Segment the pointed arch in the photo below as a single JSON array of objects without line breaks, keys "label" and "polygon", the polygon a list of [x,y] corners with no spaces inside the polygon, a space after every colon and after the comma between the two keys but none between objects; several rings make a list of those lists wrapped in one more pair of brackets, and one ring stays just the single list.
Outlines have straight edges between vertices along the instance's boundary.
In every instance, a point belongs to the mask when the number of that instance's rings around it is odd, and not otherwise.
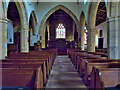
[{"label": "pointed arch", "polygon": [[79,27],[78,23],[78,19],[77,18],[71,10],[70,10],[66,7],[62,5],[57,5],[57,6],[53,8],[46,14],[41,22],[39,29],[39,34],[41,30],[42,29],[45,23],[51,14],[52,14],[56,11],[60,9],[64,11],[71,16],[71,17],[74,21],[77,26],[77,29]]},{"label": "pointed arch", "polygon": [[39,34],[42,34],[42,48],[46,47],[45,46],[45,29],[46,25],[45,27],[46,22],[50,15],[51,15],[56,11],[60,9],[64,11],[71,16],[71,17],[75,23],[77,27],[77,31],[79,28],[79,23],[77,18],[71,10],[70,10],[66,7],[62,5],[57,5],[57,6],[53,8],[46,14],[41,22],[40,26],[39,27]]},{"label": "pointed arch", "polygon": [[[27,10],[25,4],[25,2],[22,2],[18,0],[10,0],[10,2],[9,3],[14,1],[18,10],[20,18],[21,26],[22,26],[21,29],[24,30],[28,29],[28,17]],[[9,5],[9,4],[8,3],[8,5]],[[6,13],[7,13],[7,12],[6,11]]]},{"label": "pointed arch", "polygon": [[32,28],[32,31],[33,35],[36,35],[36,31],[37,21],[36,15],[34,11],[32,11],[30,15],[29,24],[29,29]]},{"label": "pointed arch", "polygon": [[[21,2],[20,0],[12,0],[12,3],[14,1],[18,10],[20,18],[20,22],[21,26],[20,30],[21,32],[20,39],[21,37],[20,41],[21,39],[20,44],[21,42],[20,49],[21,47],[21,52],[29,52],[28,39],[28,35],[29,37],[28,33],[29,29],[28,24],[28,19],[27,10],[25,4],[25,2]],[[9,4],[11,2],[10,0]],[[7,13],[7,12],[6,11],[6,13]]]},{"label": "pointed arch", "polygon": [[[16,2],[15,2],[20,16],[21,24],[22,27],[20,28],[24,29],[28,29],[28,20],[27,15],[28,17],[26,8],[25,3],[26,2],[19,2],[20,1],[18,0],[18,2]],[[26,26],[27,24],[27,28]]]},{"label": "pointed arch", "polygon": [[[98,7],[101,0],[96,1],[98,2],[90,2],[89,7],[88,14],[88,18],[87,23],[90,28],[94,28],[95,26],[96,20],[96,16]],[[92,22],[92,23],[91,24],[91,22]]]},{"label": "pointed arch", "polygon": [[100,2],[103,2],[108,3],[103,0],[99,0],[96,2],[91,2],[89,3],[89,7],[87,19],[87,23],[88,33],[88,47],[87,51],[90,52],[95,52],[95,38],[96,26],[95,28],[96,22],[96,18],[97,12]]},{"label": "pointed arch", "polygon": [[83,22],[87,21],[86,20],[85,15],[86,14],[82,11],[80,15],[80,23],[83,24]]}]

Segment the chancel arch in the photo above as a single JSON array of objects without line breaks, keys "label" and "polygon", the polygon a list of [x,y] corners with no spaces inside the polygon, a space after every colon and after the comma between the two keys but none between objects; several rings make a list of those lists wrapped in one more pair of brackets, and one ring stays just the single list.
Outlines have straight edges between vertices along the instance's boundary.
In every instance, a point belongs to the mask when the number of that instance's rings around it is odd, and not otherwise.
[{"label": "chancel arch", "polygon": [[39,29],[39,34],[42,34],[42,48],[45,48],[45,28],[46,24],[45,26],[47,20],[51,14],[60,9],[64,11],[71,16],[71,17],[74,21],[77,27],[77,29],[79,29],[79,25],[77,17],[71,12],[73,11],[71,11],[66,7],[62,5],[59,5],[53,8],[46,14],[41,22]]}]

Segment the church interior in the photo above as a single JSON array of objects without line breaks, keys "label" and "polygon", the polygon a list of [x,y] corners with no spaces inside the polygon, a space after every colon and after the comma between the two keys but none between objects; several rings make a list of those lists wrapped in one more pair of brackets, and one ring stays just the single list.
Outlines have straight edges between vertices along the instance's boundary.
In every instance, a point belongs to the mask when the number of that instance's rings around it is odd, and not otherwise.
[{"label": "church interior", "polygon": [[52,88],[61,89],[67,88],[86,89],[86,90],[90,89],[97,90],[97,89],[104,90],[120,90],[120,41],[120,32],[119,28],[120,20],[120,4],[119,0],[77,0],[61,1],[47,0],[49,1],[33,0],[0,0],[0,62],[0,87],[2,90],[11,89],[9,90],[19,89],[23,90],[26,89],[31,90]]}]

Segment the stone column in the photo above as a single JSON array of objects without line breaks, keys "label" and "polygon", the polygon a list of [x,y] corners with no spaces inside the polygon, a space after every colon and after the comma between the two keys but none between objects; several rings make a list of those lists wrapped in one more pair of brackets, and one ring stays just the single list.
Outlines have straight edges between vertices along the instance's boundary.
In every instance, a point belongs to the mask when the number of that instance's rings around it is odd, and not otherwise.
[{"label": "stone column", "polygon": [[73,32],[71,33],[73,33],[71,37],[71,41],[75,40],[74,39],[74,35],[75,29],[75,23],[73,21]]},{"label": "stone column", "polygon": [[48,34],[48,41],[50,41],[50,26],[48,25],[50,25],[49,21],[47,21],[46,26],[46,27]]},{"label": "stone column", "polygon": [[20,36],[21,43],[20,41],[21,46],[20,44],[21,50],[21,52],[29,52],[29,48],[28,37],[28,31],[30,30],[26,29],[21,29],[21,35],[20,33],[21,38]]},{"label": "stone column", "polygon": [[44,30],[42,32],[42,48],[45,49],[45,30],[46,28],[44,26]]},{"label": "stone column", "polygon": [[82,25],[81,28],[81,38],[80,43],[81,41],[80,47],[81,45],[81,50],[84,50],[84,25]]},{"label": "stone column", "polygon": [[81,49],[81,45],[80,47],[81,43],[80,41],[81,39],[81,34],[80,36],[81,33],[79,28],[78,33],[78,48]]},{"label": "stone column", "polygon": [[80,28],[80,32],[79,41],[80,45],[79,46],[81,50],[84,50],[84,31],[85,21],[85,17],[83,13],[82,14],[80,18],[80,26],[79,24]]},{"label": "stone column", "polygon": [[81,44],[80,39],[81,41],[81,29],[80,24],[79,22],[78,33],[78,48],[81,49],[80,44]]},{"label": "stone column", "polygon": [[109,44],[108,51],[108,55],[110,59],[120,59],[120,31],[117,29],[120,28],[119,24],[120,22],[120,18],[110,18],[109,21],[109,35],[108,39],[109,41],[108,46]]},{"label": "stone column", "polygon": [[7,56],[7,27],[8,19],[6,18],[0,18],[0,59],[5,59],[5,56]]},{"label": "stone column", "polygon": [[97,29],[93,28],[89,28],[88,26],[88,34],[87,47],[87,51],[90,52],[95,52],[95,30]]},{"label": "stone column", "polygon": [[29,41],[28,43],[29,31],[28,22],[25,17],[23,18],[22,16],[20,20],[21,20],[21,26],[20,35],[20,39],[21,41],[20,42],[21,52],[29,52]]},{"label": "stone column", "polygon": [[111,13],[109,13],[110,15],[109,14],[108,25],[108,48],[107,46],[108,50],[108,55],[110,59],[120,59],[120,29],[119,31],[120,27],[120,21],[119,12],[118,12],[120,7],[117,2],[112,2],[110,6],[111,7],[110,10]]}]

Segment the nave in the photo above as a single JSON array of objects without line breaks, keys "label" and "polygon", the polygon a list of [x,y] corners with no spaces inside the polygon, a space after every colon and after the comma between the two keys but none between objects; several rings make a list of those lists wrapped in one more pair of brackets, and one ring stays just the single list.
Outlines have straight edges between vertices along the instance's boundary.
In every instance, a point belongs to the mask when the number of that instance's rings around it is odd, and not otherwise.
[{"label": "nave", "polygon": [[[67,87],[70,83],[69,87],[78,87],[82,84],[88,88],[94,88],[94,90],[99,89],[97,88],[103,89],[107,89],[112,88],[119,89],[120,85],[120,79],[119,81],[120,73],[120,34],[120,29],[119,31],[120,25],[120,19],[119,21],[120,14],[119,12],[120,8],[120,4],[119,0],[113,0],[116,2],[111,2],[108,0],[102,1],[104,0],[97,0],[96,2],[92,2],[95,0],[90,0],[90,2],[86,0],[79,2],[81,0],[74,0],[77,2],[39,2],[41,0],[37,0],[38,2],[28,2],[28,0],[16,0],[2,0],[0,3],[0,12],[1,10],[0,19],[0,75],[0,79],[2,83],[0,83],[0,87],[9,89],[13,90],[13,88],[22,89],[27,88],[36,89],[40,89],[46,87],[54,87]],[[75,74],[74,78],[76,83],[72,84],[73,82],[68,83],[67,80],[71,74],[70,74],[65,78],[64,73],[60,72],[57,77],[54,71],[58,72],[64,70],[72,71],[74,69]],[[68,61],[72,62],[73,66],[72,64],[69,68],[63,63],[68,63],[67,61],[58,63],[60,64],[57,67],[55,57],[57,60],[58,56],[56,55],[68,55],[69,59]],[[66,81],[61,83],[63,77]],[[75,78],[79,76],[79,80],[78,80]],[[77,84],[80,80],[80,85]],[[56,68],[64,66],[63,68]],[[52,82],[53,80],[58,82]],[[53,63],[55,59],[55,64]],[[61,56],[62,60],[64,60]]]},{"label": "nave", "polygon": [[57,55],[57,49],[48,49],[40,51],[32,51],[28,53],[11,52],[6,58],[6,59],[1,61],[0,63],[1,65],[0,70],[2,70],[2,86],[3,90],[6,88],[12,90],[13,88],[20,89],[18,88],[26,89],[24,88],[35,90],[33,89],[50,88],[84,88],[89,89],[94,88],[95,90],[100,89],[105,89],[109,90],[113,88],[115,88],[115,90],[120,89],[120,83],[119,79],[120,71],[120,64],[119,59],[108,59],[105,55],[95,52],[97,53],[91,53],[84,51],[84,52],[80,50],[72,48],[68,49],[67,50],[67,55]]},{"label": "nave", "polygon": [[58,55],[58,57],[57,55],[54,63],[52,67],[52,70],[50,76],[48,80],[48,82],[46,86],[46,88],[82,88],[87,89],[87,88],[84,84],[81,78],[78,73],[74,67],[74,66],[70,60],[67,55]]}]

